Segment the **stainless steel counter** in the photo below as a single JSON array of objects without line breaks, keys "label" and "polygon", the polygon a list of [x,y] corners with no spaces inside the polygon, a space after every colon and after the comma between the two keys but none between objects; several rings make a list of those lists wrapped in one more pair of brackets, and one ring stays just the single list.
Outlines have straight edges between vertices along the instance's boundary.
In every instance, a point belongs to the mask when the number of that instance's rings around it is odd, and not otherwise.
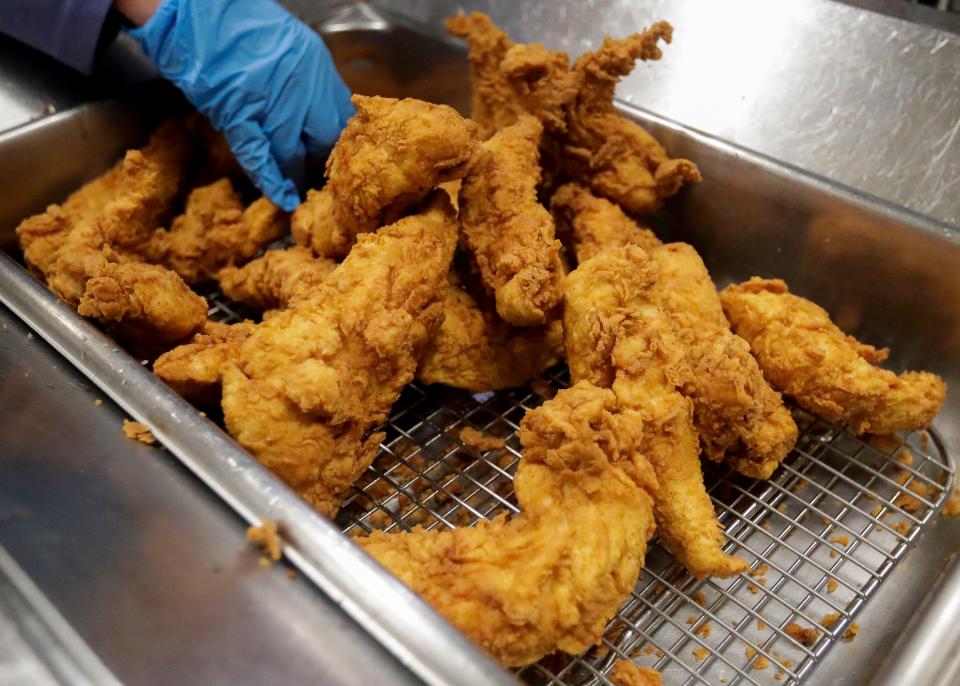
[{"label": "stainless steel counter", "polygon": [[375,0],[375,5],[439,28],[443,18],[459,9],[485,11],[517,40],[540,42],[575,56],[597,45],[605,35],[623,36],[657,19],[668,19],[675,28],[674,40],[659,63],[640,64],[619,88],[618,95],[635,106],[959,226],[960,220],[960,35],[826,0],[731,0],[723,3],[704,0],[594,0],[587,2],[515,2],[511,0]]},{"label": "stainless steel counter", "polygon": [[[241,683],[412,684],[419,682],[314,586],[282,565],[260,566],[258,552],[245,541],[245,525],[168,453],[122,436],[123,412],[4,307],[0,306],[0,551],[1,564],[6,550],[30,581],[27,602],[15,601],[24,591],[18,572],[0,564],[0,621],[0,684],[46,683],[54,676],[59,683],[104,683],[103,667],[126,684],[237,684]],[[53,639],[62,645],[59,664],[40,664],[32,651],[49,661]],[[45,601],[55,607],[62,620],[45,616]],[[22,645],[2,639],[15,626]],[[40,651],[25,650],[32,637],[43,644]],[[103,664],[90,666],[90,650]],[[71,629],[56,626],[64,619]]]}]

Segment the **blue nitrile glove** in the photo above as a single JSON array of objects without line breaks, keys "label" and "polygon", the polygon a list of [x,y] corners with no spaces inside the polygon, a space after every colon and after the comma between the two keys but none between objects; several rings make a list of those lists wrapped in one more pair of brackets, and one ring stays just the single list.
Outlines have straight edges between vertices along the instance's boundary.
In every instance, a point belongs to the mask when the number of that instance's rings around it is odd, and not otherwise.
[{"label": "blue nitrile glove", "polygon": [[336,70],[331,55],[319,36],[273,0],[164,0],[144,27],[130,31],[163,75],[181,89],[189,100],[224,134],[237,159],[260,190],[285,211],[292,211],[300,201],[293,179],[300,180],[306,154],[317,155],[330,148],[354,111],[350,101],[350,93]]}]

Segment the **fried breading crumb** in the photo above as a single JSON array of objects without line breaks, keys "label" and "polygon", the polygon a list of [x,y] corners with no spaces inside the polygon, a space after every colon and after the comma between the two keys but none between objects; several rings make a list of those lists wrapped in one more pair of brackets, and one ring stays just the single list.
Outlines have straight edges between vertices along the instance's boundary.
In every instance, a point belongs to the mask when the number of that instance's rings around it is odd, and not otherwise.
[{"label": "fried breading crumb", "polygon": [[769,566],[765,563],[763,563],[755,569],[750,571],[749,574],[750,576],[755,577],[760,576],[764,574],[769,570]]},{"label": "fried breading crumb", "polygon": [[148,426],[142,423],[124,419],[123,426],[123,433],[128,438],[134,439],[149,445],[156,443],[156,439],[152,434]]},{"label": "fried breading crumb", "polygon": [[710,652],[708,648],[702,647],[692,649],[692,653],[695,658],[697,662],[700,662],[709,656]]},{"label": "fried breading crumb", "polygon": [[872,434],[866,437],[866,442],[872,447],[885,454],[891,454],[902,445],[899,437],[895,434]]},{"label": "fried breading crumb", "polygon": [[[924,508],[924,503],[909,493],[900,493],[893,503],[906,512],[918,512]],[[930,487],[920,481],[914,480],[906,487],[915,495],[930,501]]]},{"label": "fried breading crumb", "polygon": [[875,518],[879,516],[882,510],[882,505],[878,503],[872,508],[870,513],[871,517]]},{"label": "fried breading crumb", "polygon": [[831,594],[835,592],[838,586],[837,581],[833,578],[829,578],[827,582],[827,591]]},{"label": "fried breading crumb", "polygon": [[784,629],[786,634],[798,642],[807,647],[814,645],[820,636],[820,632],[813,628],[809,627],[805,628],[795,623],[791,622]]},{"label": "fried breading crumb", "polygon": [[762,619],[758,619],[757,623],[758,627],[758,630],[762,631],[766,629],[767,625]]},{"label": "fried breading crumb", "polygon": [[291,580],[296,578],[296,573],[291,569],[287,569],[285,573],[286,577]]},{"label": "fried breading crumb", "polygon": [[695,602],[702,607],[705,607],[706,603],[705,597],[702,591],[696,591],[692,597]]},{"label": "fried breading crumb", "polygon": [[754,663],[752,667],[753,670],[765,670],[769,665],[769,661],[764,657],[760,655]]},{"label": "fried breading crumb", "polygon": [[265,556],[261,555],[258,560],[259,565],[262,567],[269,567],[271,563],[271,560]]},{"label": "fried breading crumb", "polygon": [[487,434],[471,427],[463,427],[459,434],[460,441],[466,446],[479,452],[484,452],[504,447],[505,443],[504,439]]},{"label": "fried breading crumb", "polygon": [[617,661],[610,676],[610,682],[615,686],[661,686],[662,680],[660,673],[648,667],[638,667],[630,661],[621,659]]},{"label": "fried breading crumb", "polygon": [[950,517],[960,515],[960,486],[957,486],[952,495],[944,506],[942,511],[942,515]]},{"label": "fried breading crumb", "polygon": [[712,631],[712,625],[708,622],[706,622],[697,627],[693,631],[693,633],[700,636],[705,639],[711,635]]},{"label": "fried breading crumb", "polygon": [[102,399],[99,399],[99,398],[94,401],[95,406],[101,406],[103,403]]},{"label": "fried breading crumb", "polygon": [[892,527],[892,528],[902,535],[906,536],[911,528],[911,523],[907,520],[902,520]]},{"label": "fried breading crumb", "polygon": [[846,535],[839,534],[832,536],[831,541],[845,547],[849,544],[849,539]]},{"label": "fried breading crumb", "polygon": [[842,634],[842,639],[846,641],[850,641],[858,635],[860,627],[857,623],[853,623],[845,630],[843,636]]},{"label": "fried breading crumb", "polygon": [[277,524],[270,520],[262,520],[260,526],[252,526],[247,529],[247,540],[260,546],[266,554],[271,560],[276,561],[280,559],[282,554],[281,543],[278,533]]},{"label": "fried breading crumb", "polygon": [[544,400],[550,400],[556,395],[557,391],[549,382],[543,379],[536,379],[530,383],[530,387],[533,392]]},{"label": "fried breading crumb", "polygon": [[748,661],[752,659],[756,654],[756,650],[750,646],[745,646],[745,655]]},{"label": "fried breading crumb", "polygon": [[898,456],[898,461],[907,466],[913,466],[913,458],[908,450],[902,450]]},{"label": "fried breading crumb", "polygon": [[833,613],[829,613],[825,615],[821,618],[821,625],[827,629],[831,629],[839,618],[840,614],[835,612]]},{"label": "fried breading crumb", "polygon": [[782,681],[785,675],[785,672],[781,669],[778,668],[774,675],[774,679],[777,681]]}]

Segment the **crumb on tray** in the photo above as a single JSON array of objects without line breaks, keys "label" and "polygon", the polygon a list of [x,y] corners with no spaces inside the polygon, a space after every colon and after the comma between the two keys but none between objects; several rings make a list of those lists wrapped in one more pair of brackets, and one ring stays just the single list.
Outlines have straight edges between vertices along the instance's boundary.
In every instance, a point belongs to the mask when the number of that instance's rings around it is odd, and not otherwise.
[{"label": "crumb on tray", "polygon": [[616,663],[610,677],[611,683],[615,686],[661,686],[662,682],[660,673],[648,667],[639,667],[627,660],[620,659]]},{"label": "crumb on tray", "polygon": [[942,511],[943,515],[951,517],[960,515],[960,486],[957,486],[952,495],[944,506]]},{"label": "crumb on tray", "polygon": [[463,427],[459,434],[460,441],[466,446],[479,452],[483,452],[504,447],[505,443],[504,439],[493,436],[486,433],[470,427]]},{"label": "crumb on tray", "polygon": [[252,526],[247,529],[247,540],[260,546],[266,554],[271,560],[276,561],[280,559],[282,554],[281,547],[281,542],[278,533],[277,524],[270,520],[262,520],[260,526]]},{"label": "crumb on tray", "polygon": [[125,419],[123,423],[123,432],[126,437],[137,440],[148,445],[156,443],[156,440],[149,428],[145,424]]}]

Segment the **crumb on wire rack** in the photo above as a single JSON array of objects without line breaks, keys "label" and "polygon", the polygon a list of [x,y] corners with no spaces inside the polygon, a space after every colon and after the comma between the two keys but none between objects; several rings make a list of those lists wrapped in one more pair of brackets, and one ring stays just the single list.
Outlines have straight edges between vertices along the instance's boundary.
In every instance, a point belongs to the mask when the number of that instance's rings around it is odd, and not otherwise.
[{"label": "crumb on wire rack", "polygon": [[463,427],[459,434],[460,441],[467,447],[480,452],[484,452],[504,447],[506,443],[504,439],[493,436],[486,433],[470,427]]},{"label": "crumb on wire rack", "polygon": [[610,677],[611,684],[614,686],[661,686],[662,682],[660,673],[653,669],[648,667],[639,667],[627,660],[620,659],[616,663]]}]

